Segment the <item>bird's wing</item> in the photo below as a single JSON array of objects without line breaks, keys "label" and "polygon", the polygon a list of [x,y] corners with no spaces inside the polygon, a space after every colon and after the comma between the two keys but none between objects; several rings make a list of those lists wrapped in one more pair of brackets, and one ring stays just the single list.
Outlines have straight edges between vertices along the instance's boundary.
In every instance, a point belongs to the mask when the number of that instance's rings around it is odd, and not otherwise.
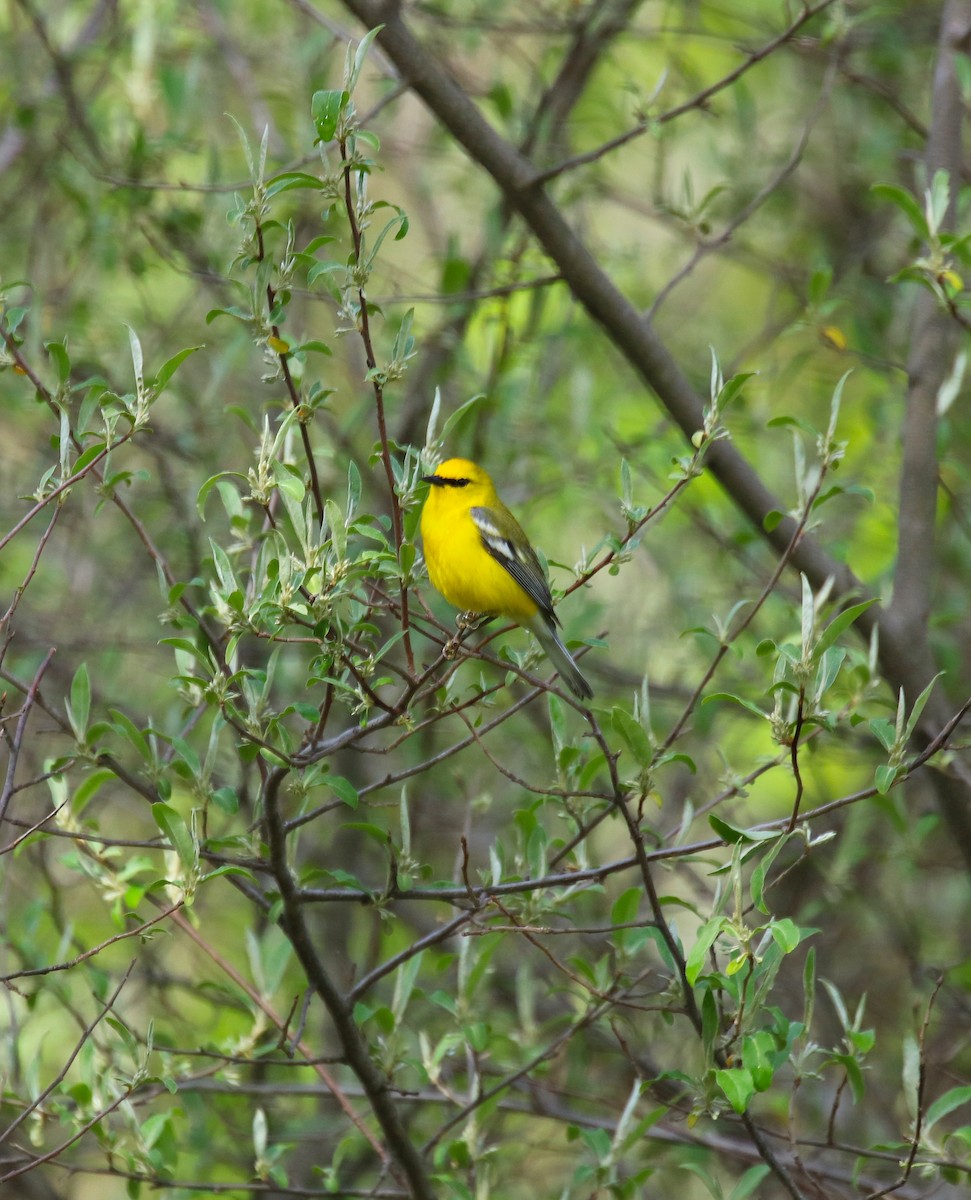
[{"label": "bird's wing", "polygon": [[[488,507],[477,506],[470,509],[470,514],[480,534],[483,547],[515,580],[538,606],[549,622],[558,623],[554,611],[551,593],[541,565],[526,537],[511,514],[507,512],[500,513]],[[518,544],[504,529],[510,529],[512,533],[518,534]]]}]

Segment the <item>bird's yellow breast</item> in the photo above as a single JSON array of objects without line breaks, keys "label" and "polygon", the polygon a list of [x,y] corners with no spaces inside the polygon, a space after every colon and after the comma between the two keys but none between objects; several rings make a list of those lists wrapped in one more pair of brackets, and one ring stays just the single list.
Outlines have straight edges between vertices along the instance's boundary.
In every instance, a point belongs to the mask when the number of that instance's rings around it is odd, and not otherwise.
[{"label": "bird's yellow breast", "polygon": [[516,580],[485,550],[480,533],[469,511],[480,499],[473,496],[470,503],[447,488],[440,495],[433,489],[422,512],[421,529],[425,557],[432,585],[452,604],[461,610],[505,616],[518,622],[528,622],[538,611],[538,607]]}]

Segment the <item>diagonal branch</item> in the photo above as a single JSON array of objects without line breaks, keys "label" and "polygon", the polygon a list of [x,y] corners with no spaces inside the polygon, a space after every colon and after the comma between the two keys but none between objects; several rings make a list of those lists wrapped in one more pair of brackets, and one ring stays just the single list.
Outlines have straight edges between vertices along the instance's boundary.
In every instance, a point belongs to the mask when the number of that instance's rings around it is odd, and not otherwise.
[{"label": "diagonal branch", "polygon": [[652,120],[644,116],[633,128],[592,150],[543,171],[534,177],[534,184],[544,184],[564,173],[594,162],[659,126],[682,116],[692,110],[706,111],[710,101],[715,95],[734,84],[752,68],[769,57],[784,44],[793,40],[802,27],[832,4],[834,0],[822,0],[815,7],[806,7],[789,26],[763,46],[749,54],[742,63],[727,74],[686,101],[668,110]]},{"label": "diagonal branch", "polygon": [[[400,74],[474,161],[491,176],[509,203],[526,223],[576,297],[646,383],[689,440],[703,425],[704,404],[661,338],[607,274],[537,181],[534,164],[492,128],[448,71],[413,35],[395,0],[344,0],[346,7],[368,27],[384,26],[378,40]],[[770,513],[785,509],[749,462],[730,442],[721,441],[711,447],[707,465],[737,507],[780,555],[796,534],[796,522],[788,517],[767,531],[763,522]],[[914,700],[934,676],[933,665],[926,655],[915,656],[907,639],[876,605],[862,614],[856,625],[866,637],[878,626],[881,668],[890,685]],[[850,568],[827,552],[816,540],[803,532],[792,553],[791,562],[817,589],[832,578],[834,598],[846,602],[866,595],[866,590]],[[934,773],[938,798],[962,854],[971,869],[971,779]],[[922,747],[932,740],[947,718],[946,699],[932,696],[923,714],[916,740]],[[970,0],[953,0],[949,7],[965,8]]]}]

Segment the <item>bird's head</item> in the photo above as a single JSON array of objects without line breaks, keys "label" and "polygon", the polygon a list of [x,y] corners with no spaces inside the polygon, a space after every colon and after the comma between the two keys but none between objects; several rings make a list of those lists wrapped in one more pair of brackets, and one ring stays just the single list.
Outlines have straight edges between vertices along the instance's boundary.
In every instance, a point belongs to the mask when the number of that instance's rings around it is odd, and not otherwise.
[{"label": "bird's head", "polygon": [[462,497],[470,506],[488,502],[495,494],[492,480],[486,471],[469,459],[453,458],[444,462],[435,469],[434,473],[421,478],[435,489],[442,489],[443,493],[457,494],[461,490]]}]

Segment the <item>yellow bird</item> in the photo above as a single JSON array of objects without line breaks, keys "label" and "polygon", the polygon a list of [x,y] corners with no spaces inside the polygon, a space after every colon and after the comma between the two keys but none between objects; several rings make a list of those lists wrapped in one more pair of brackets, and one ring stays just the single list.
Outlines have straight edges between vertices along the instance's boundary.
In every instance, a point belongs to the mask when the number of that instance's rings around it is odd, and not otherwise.
[{"label": "yellow bird", "polygon": [[473,462],[456,458],[442,463],[433,474],[422,477],[431,487],[421,515],[421,534],[431,583],[451,605],[472,613],[510,618],[533,633],[564,681],[580,699],[590,699],[594,693],[556,632],[557,621],[548,584],[540,562],[520,525],[499,498],[489,474]]}]

